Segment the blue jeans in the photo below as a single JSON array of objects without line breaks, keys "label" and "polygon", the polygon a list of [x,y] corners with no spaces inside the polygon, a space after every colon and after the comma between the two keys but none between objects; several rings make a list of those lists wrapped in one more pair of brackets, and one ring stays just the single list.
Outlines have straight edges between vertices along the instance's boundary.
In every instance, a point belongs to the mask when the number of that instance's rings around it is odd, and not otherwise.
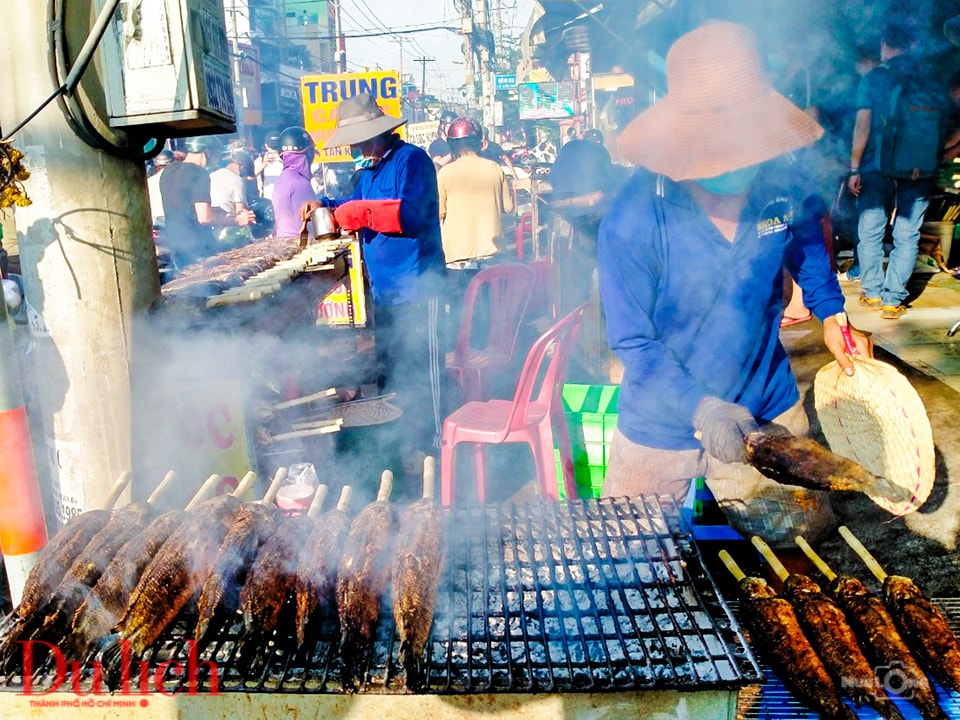
[{"label": "blue jeans", "polygon": [[[862,176],[862,189],[859,198],[860,211],[858,227],[858,252],[861,269],[861,289],[867,298],[881,298],[883,306],[900,305],[908,295],[906,285],[913,272],[917,255],[920,230],[933,187],[933,179],[897,180],[887,178],[878,173],[867,173]],[[892,233],[893,245],[886,273],[883,269],[883,244],[886,226],[895,209],[896,213]]]}]

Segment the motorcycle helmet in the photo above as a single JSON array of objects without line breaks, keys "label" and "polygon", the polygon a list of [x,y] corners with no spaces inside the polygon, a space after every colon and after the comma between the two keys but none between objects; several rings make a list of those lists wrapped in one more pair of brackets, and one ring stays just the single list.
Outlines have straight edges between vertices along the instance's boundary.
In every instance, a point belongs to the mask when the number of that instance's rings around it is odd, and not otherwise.
[{"label": "motorcycle helmet", "polygon": [[264,138],[264,143],[267,148],[274,151],[279,151],[281,146],[280,139],[280,132],[272,132]]},{"label": "motorcycle helmet", "polygon": [[479,123],[471,117],[465,116],[457,118],[451,122],[447,130],[448,140],[462,139],[467,138],[482,138],[482,129]]},{"label": "motorcycle helmet", "polygon": [[174,154],[169,150],[164,149],[154,159],[154,166],[158,169],[164,167],[169,164],[174,160]]},{"label": "motorcycle helmet", "polygon": [[314,146],[312,139],[303,127],[292,126],[285,129],[279,136],[280,152],[294,152],[301,153]]},{"label": "motorcycle helmet", "polygon": [[197,153],[210,152],[219,153],[222,151],[223,145],[219,138],[215,136],[198,136],[189,138],[184,141],[183,148],[187,153]]}]

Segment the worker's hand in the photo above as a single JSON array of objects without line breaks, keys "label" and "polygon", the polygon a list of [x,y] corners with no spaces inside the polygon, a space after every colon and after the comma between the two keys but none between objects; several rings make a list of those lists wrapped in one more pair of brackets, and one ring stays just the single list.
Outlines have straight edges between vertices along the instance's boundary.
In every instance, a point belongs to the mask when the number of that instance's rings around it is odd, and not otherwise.
[{"label": "worker's hand", "polygon": [[759,431],[759,427],[752,413],[742,406],[724,401],[716,397],[707,396],[698,404],[693,416],[693,425],[707,453],[726,463],[742,463],[746,461],[746,453],[745,438],[747,434]]},{"label": "worker's hand", "polygon": [[340,205],[335,211],[335,217],[341,228],[349,232],[354,232],[362,228],[368,228],[377,232],[388,233],[398,233],[402,232],[400,221],[401,200],[353,200]]},{"label": "worker's hand", "polygon": [[862,179],[859,173],[855,174],[851,174],[847,180],[847,187],[854,196],[859,196],[862,189]]},{"label": "worker's hand", "polygon": [[246,209],[238,212],[235,216],[237,226],[247,226],[252,224],[256,224],[256,217],[253,210]]},{"label": "worker's hand", "polygon": [[[836,315],[830,316],[823,321],[823,334],[824,344],[834,357],[841,368],[848,376],[854,374],[854,364],[850,357],[855,354],[869,358],[873,357],[873,342],[871,336],[858,330],[850,325],[844,314],[842,318]],[[843,327],[845,322],[849,330],[850,343],[845,339]],[[849,347],[851,342],[854,348]]]}]

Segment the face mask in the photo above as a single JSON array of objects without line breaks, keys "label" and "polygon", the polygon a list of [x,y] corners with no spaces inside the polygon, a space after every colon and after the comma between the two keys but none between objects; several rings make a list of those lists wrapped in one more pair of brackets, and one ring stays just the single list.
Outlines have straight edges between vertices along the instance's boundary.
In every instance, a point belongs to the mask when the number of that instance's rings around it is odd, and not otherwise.
[{"label": "face mask", "polygon": [[363,154],[361,148],[356,148],[351,150],[352,159],[356,170],[367,169],[372,169],[376,164],[379,158],[365,157]]},{"label": "face mask", "polygon": [[744,192],[751,184],[759,172],[759,165],[754,165],[729,172],[710,178],[695,180],[699,185],[709,192],[716,195],[734,195]]}]

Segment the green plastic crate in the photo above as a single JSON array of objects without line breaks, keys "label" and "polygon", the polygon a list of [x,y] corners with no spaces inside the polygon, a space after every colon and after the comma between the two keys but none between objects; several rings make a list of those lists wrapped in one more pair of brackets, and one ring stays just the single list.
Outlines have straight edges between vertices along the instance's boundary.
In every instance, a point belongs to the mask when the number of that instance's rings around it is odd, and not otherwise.
[{"label": "green plastic crate", "polygon": [[[562,393],[565,415],[571,442],[574,464],[574,475],[579,498],[597,498],[601,494],[606,471],[610,444],[617,423],[619,392],[619,385],[593,385],[568,383],[564,385]],[[559,493],[561,498],[566,498],[558,449],[555,453]]]}]

